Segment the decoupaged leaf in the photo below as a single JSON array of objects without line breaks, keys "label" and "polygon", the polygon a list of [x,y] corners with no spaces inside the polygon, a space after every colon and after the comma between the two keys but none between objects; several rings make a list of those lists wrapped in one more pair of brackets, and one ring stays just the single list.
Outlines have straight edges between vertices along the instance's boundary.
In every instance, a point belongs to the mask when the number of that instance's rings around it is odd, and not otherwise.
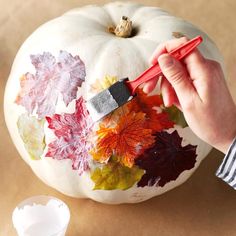
[{"label": "decoupaged leaf", "polygon": [[129,107],[136,112],[141,110],[143,112],[147,114],[151,111],[153,107],[158,107],[162,105],[163,105],[163,101],[161,95],[155,94],[157,95],[149,95],[143,92],[144,91],[140,88],[139,87],[136,91],[137,96],[129,103]]},{"label": "decoupaged leaf", "polygon": [[131,112],[133,110],[130,110],[127,104],[125,104],[120,107],[116,109],[112,112],[104,117],[100,122],[106,127],[113,127],[117,124],[121,117],[125,116]]},{"label": "decoupaged leaf", "polygon": [[153,109],[153,110],[149,112],[147,121],[146,122],[146,127],[152,129],[153,133],[165,130],[166,129],[173,128],[174,126],[174,122],[171,120],[166,112],[162,110],[161,112],[157,112],[157,111]]},{"label": "decoupaged leaf", "polygon": [[165,112],[167,112],[169,116],[170,120],[174,121],[175,123],[175,124],[179,125],[183,128],[187,127],[188,125],[186,121],[182,112],[175,106],[170,106],[172,107],[165,108]]},{"label": "decoupaged leaf", "polygon": [[[152,129],[153,133],[161,131],[165,129],[168,129],[173,127],[174,126],[174,122],[169,118],[169,115],[160,107],[163,105],[163,101],[161,95],[148,95],[144,93],[142,89],[137,89],[137,96],[127,104],[130,109],[135,111],[136,112],[141,111],[145,113],[146,115],[146,126],[147,128]],[[159,111],[156,110],[156,108],[159,108]]]},{"label": "decoupaged leaf", "polygon": [[95,148],[90,151],[90,153],[93,157],[94,160],[99,162],[102,163],[107,163],[112,155],[113,153],[113,149],[116,147],[117,143],[117,137],[115,133],[114,132],[113,128],[108,128],[100,124],[99,129],[96,133],[97,135],[97,144]]},{"label": "decoupaged leaf", "polygon": [[137,182],[139,181],[144,173],[144,170],[141,170],[138,166],[134,166],[131,168],[124,166],[118,162],[112,160],[101,168],[97,168],[92,172],[91,177],[91,178],[95,184],[94,189],[95,190],[111,190],[118,189],[125,190],[131,187]]},{"label": "decoupaged leaf", "polygon": [[172,36],[175,38],[180,38],[186,36],[181,32],[172,32]]},{"label": "decoupaged leaf", "polygon": [[96,80],[91,86],[91,92],[98,93],[108,88],[116,82],[118,81],[118,78],[115,76],[105,75],[107,76],[105,76],[101,79],[96,79]]},{"label": "decoupaged leaf", "polygon": [[56,137],[55,141],[51,142],[48,146],[48,151],[46,155],[47,157],[51,157],[58,160],[67,159],[72,159],[72,168],[79,171],[77,172],[81,175],[85,171],[89,169],[89,163],[90,157],[89,152],[92,147],[92,143],[89,139],[92,134],[93,123],[86,108],[85,102],[81,96],[76,102],[76,108],[75,113],[69,114],[65,113],[60,115],[56,114],[51,117],[45,117],[49,125],[48,127],[53,130]]},{"label": "decoupaged leaf", "polygon": [[135,160],[135,164],[146,171],[142,178],[138,183],[138,187],[151,186],[159,186],[163,187],[167,183],[171,181],[176,180],[183,171],[192,169],[195,164],[197,155],[196,152],[196,146],[189,144],[185,146],[181,146],[182,140],[177,131],[170,133],[164,132],[157,132],[155,136],[156,136],[156,140],[154,145],[148,149],[141,155]]},{"label": "decoupaged leaf", "polygon": [[146,149],[152,145],[154,141],[154,137],[152,135],[152,130],[144,127],[145,123],[145,114],[141,112],[136,113],[132,112],[121,117],[117,123],[115,127],[104,127],[102,124],[97,132],[98,137],[95,149],[90,153],[93,155],[94,159],[100,162],[107,162],[112,155],[120,156],[120,161],[125,165],[131,167],[134,163],[134,159]]},{"label": "decoupaged leaf", "polygon": [[35,117],[29,116],[26,114],[22,114],[18,119],[17,124],[19,133],[24,143],[24,145],[29,154],[31,158],[35,160],[40,159],[46,145],[45,144],[44,126],[45,120],[43,120],[45,119],[39,120]]},{"label": "decoupaged leaf", "polygon": [[76,96],[77,90],[85,79],[85,68],[84,64],[81,59],[77,56],[73,56],[69,53],[65,51],[60,51],[59,56],[57,60],[52,54],[48,52],[44,52],[43,54],[31,55],[31,61],[34,66],[36,70],[35,74],[27,73],[21,77],[20,82],[21,89],[17,97],[15,102],[19,105],[24,106],[28,113],[32,114],[35,109],[39,118],[44,118],[45,116],[49,116],[55,113],[55,109],[59,95],[61,94],[64,102],[67,106]]}]

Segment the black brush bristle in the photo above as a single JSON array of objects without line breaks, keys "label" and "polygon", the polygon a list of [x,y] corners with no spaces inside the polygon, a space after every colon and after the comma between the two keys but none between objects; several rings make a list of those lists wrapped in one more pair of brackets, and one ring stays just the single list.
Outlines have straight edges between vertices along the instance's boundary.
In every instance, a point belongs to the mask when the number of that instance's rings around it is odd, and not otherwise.
[{"label": "black brush bristle", "polygon": [[129,99],[131,95],[131,93],[128,88],[125,84],[125,81],[128,81],[128,78],[123,78],[125,79],[120,80],[114,84],[109,87],[108,89],[116,102],[119,106],[119,107],[126,103]]}]

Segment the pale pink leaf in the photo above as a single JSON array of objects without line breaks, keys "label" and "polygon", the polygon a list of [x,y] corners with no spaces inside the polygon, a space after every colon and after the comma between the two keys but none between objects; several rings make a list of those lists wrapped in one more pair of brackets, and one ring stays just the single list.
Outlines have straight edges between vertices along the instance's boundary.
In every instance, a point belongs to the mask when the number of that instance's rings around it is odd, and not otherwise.
[{"label": "pale pink leaf", "polygon": [[78,56],[73,56],[69,53],[65,51],[60,51],[59,56],[57,61],[54,56],[48,52],[44,52],[43,54],[31,55],[31,61],[34,66],[36,70],[35,74],[27,73],[22,76],[20,82],[21,90],[16,99],[16,103],[20,105],[24,106],[28,113],[32,114],[35,109],[40,119],[46,116],[50,116],[54,114],[58,99],[59,95],[61,94],[64,102],[67,106],[74,98],[75,100],[78,88],[80,87],[86,76],[84,63],[82,61]]}]

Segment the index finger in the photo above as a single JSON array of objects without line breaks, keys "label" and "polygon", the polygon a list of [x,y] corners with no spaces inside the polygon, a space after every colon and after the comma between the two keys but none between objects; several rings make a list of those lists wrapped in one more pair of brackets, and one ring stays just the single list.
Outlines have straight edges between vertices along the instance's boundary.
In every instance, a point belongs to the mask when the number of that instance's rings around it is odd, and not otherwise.
[{"label": "index finger", "polygon": [[167,53],[174,49],[182,44],[183,44],[189,40],[186,37],[182,37],[178,39],[172,39],[168,41],[162,43],[158,45],[154,52],[153,53],[150,60],[152,64],[154,64],[156,63],[159,56],[165,53]]}]

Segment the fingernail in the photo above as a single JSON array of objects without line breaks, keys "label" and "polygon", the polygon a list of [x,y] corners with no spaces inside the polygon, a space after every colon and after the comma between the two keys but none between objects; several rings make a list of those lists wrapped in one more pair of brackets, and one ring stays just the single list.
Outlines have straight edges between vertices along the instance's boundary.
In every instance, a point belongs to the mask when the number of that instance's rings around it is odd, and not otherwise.
[{"label": "fingernail", "polygon": [[172,57],[167,54],[163,54],[165,55],[161,55],[158,59],[159,65],[162,67],[171,67],[174,63],[174,61]]}]

